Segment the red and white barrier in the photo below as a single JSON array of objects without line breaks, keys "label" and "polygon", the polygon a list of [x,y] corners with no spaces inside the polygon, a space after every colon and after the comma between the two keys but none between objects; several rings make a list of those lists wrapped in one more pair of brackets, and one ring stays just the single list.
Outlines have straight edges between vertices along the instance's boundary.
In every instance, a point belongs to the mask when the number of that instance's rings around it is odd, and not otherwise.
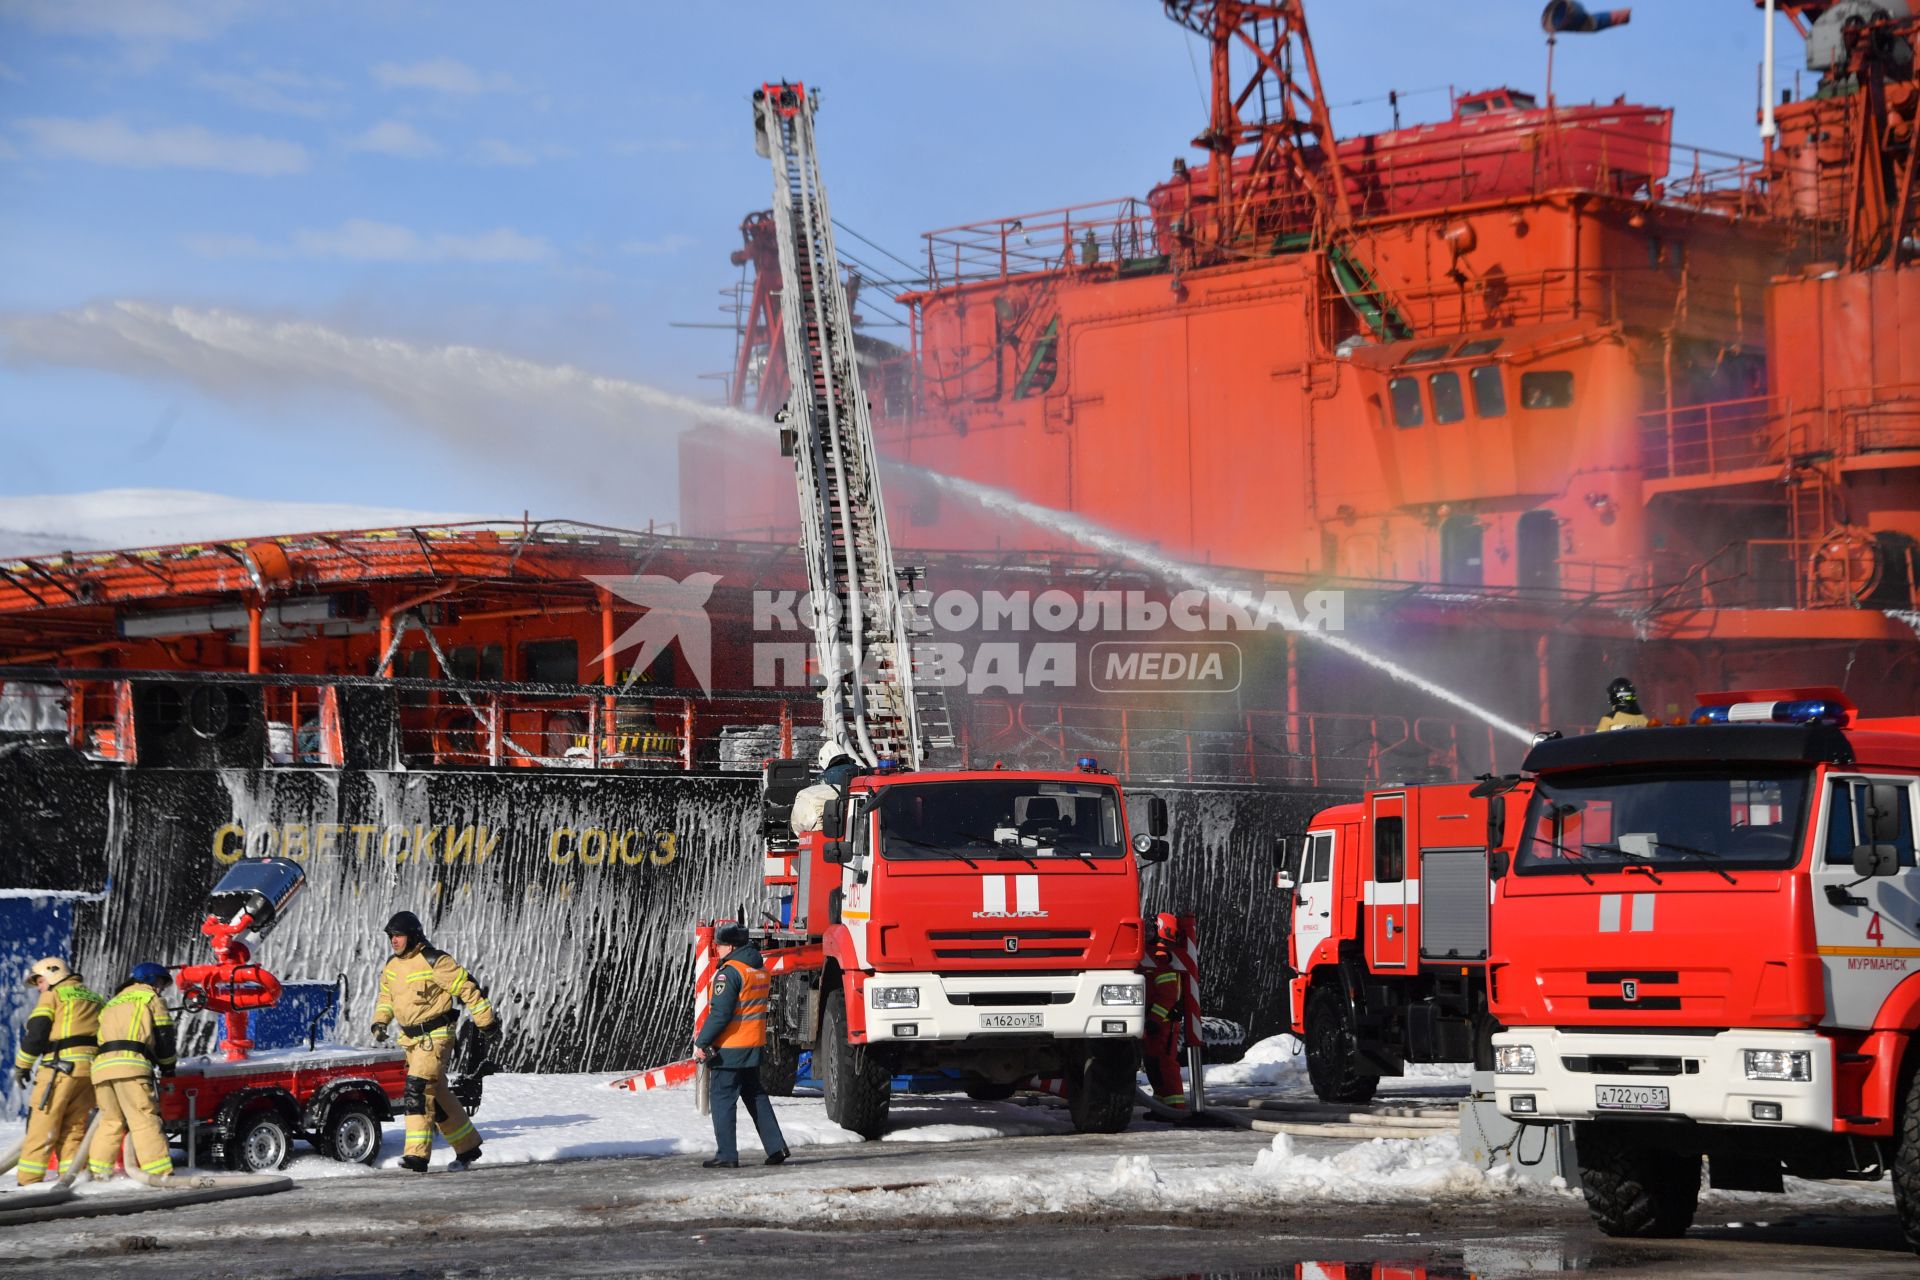
[{"label": "red and white barrier", "polygon": [[686,1060],[654,1068],[626,1078],[614,1081],[613,1087],[627,1089],[634,1092],[683,1086],[693,1080],[698,1066],[695,1060]]}]

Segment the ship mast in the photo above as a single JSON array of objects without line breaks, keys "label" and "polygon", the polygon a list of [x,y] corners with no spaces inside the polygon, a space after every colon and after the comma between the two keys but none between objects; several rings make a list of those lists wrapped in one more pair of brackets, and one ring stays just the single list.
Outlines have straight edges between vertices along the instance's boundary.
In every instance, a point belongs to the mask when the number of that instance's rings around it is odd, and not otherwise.
[{"label": "ship mast", "polygon": [[[1211,78],[1209,125],[1193,144],[1211,152],[1210,171],[1217,205],[1214,219],[1201,230],[1204,242],[1223,255],[1244,237],[1257,234],[1282,211],[1273,198],[1306,193],[1323,237],[1336,236],[1353,220],[1348,191],[1301,0],[1162,0],[1168,17],[1209,42]],[[1235,162],[1251,147],[1251,164],[1236,175]]]}]

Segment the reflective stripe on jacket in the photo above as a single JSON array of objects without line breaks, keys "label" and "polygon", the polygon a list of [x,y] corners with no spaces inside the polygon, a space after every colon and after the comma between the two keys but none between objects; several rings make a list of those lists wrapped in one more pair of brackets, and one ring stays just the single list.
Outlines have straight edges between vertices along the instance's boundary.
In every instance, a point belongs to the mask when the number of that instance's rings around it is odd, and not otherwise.
[{"label": "reflective stripe on jacket", "polygon": [[103,1050],[93,1064],[93,1079],[100,1083],[148,1076],[155,1065],[169,1067],[175,1064],[175,1028],[156,988],[143,983],[131,983],[107,1003],[100,1017],[100,1040],[104,1046],[118,1042],[145,1048],[117,1047]]},{"label": "reflective stripe on jacket", "polygon": [[[488,1027],[495,1019],[491,1002],[478,980],[448,954],[420,944],[389,960],[383,965],[373,1022],[380,1026],[397,1020],[406,1039],[451,1039],[456,1021],[454,1000],[458,998],[478,1027]],[[408,1026],[429,1028],[414,1036],[405,1031]]]},{"label": "reflective stripe on jacket", "polygon": [[40,995],[23,1029],[14,1060],[15,1069],[27,1069],[42,1055],[51,1053],[57,1060],[74,1065],[77,1074],[84,1076],[95,1057],[103,998],[84,986],[78,976],[69,976]]}]

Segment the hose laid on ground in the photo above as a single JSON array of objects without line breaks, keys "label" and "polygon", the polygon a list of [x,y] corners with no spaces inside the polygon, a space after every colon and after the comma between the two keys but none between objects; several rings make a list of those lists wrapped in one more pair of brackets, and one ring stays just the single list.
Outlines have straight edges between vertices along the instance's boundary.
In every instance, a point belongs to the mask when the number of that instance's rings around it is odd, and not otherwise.
[{"label": "hose laid on ground", "polygon": [[[98,1109],[91,1111],[79,1150],[82,1155],[69,1163],[55,1183],[31,1186],[0,1196],[0,1224],[33,1220],[25,1215],[34,1210],[50,1208],[70,1202],[74,1198],[73,1184],[87,1164],[85,1152],[89,1151],[100,1117]],[[16,1166],[25,1138],[11,1148],[0,1167],[0,1175]]]},{"label": "hose laid on ground", "polygon": [[291,1189],[294,1180],[283,1175],[223,1175],[189,1174],[156,1179],[152,1190],[123,1195],[109,1194],[74,1198],[70,1188],[55,1188],[65,1194],[59,1200],[44,1201],[12,1211],[0,1211],[0,1226],[77,1217],[127,1214],[215,1201],[263,1195]]},{"label": "hose laid on ground", "polygon": [[5,1150],[4,1154],[0,1154],[0,1175],[10,1172],[15,1168],[24,1145],[24,1137],[14,1143]]}]

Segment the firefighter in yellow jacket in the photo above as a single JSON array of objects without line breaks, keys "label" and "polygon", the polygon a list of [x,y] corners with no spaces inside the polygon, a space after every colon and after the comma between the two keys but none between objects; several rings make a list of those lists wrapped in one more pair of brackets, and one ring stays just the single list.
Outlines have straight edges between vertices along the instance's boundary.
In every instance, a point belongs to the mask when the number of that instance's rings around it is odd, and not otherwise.
[{"label": "firefighter in yellow jacket", "polygon": [[450,1169],[463,1170],[481,1157],[481,1141],[465,1110],[447,1085],[446,1072],[459,1016],[453,1000],[461,1001],[490,1047],[498,1043],[501,1027],[485,991],[476,978],[450,956],[428,944],[418,916],[406,911],[395,914],[386,924],[392,955],[382,970],[372,1030],[376,1039],[385,1039],[389,1025],[397,1021],[401,1045],[407,1053],[407,1078],[404,1099],[405,1145],[401,1166],[416,1172],[428,1171],[434,1125],[456,1153]]},{"label": "firefighter in yellow jacket", "polygon": [[17,1182],[23,1186],[40,1182],[48,1172],[51,1155],[57,1150],[62,1172],[79,1158],[95,1096],[91,1073],[96,1050],[102,1002],[60,958],[50,956],[32,965],[25,983],[41,992],[20,1038],[14,1064],[16,1082],[28,1089],[28,1125],[17,1167]]},{"label": "firefighter in yellow jacket", "polygon": [[1155,936],[1147,952],[1145,966],[1148,1006],[1143,1044],[1144,1065],[1157,1101],[1172,1108],[1185,1108],[1187,1103],[1179,1051],[1185,1020],[1184,974],[1172,954],[1181,937],[1178,916],[1163,912],[1157,916]]},{"label": "firefighter in yellow jacket", "polygon": [[90,1174],[96,1179],[107,1178],[121,1152],[123,1138],[132,1137],[132,1164],[150,1178],[165,1178],[174,1172],[170,1151],[162,1129],[153,1086],[153,1072],[172,1076],[176,1060],[175,1029],[160,994],[172,981],[166,967],[149,961],[135,966],[122,990],[105,1006],[100,1018],[100,1046],[92,1077],[101,1118],[88,1154]]}]

